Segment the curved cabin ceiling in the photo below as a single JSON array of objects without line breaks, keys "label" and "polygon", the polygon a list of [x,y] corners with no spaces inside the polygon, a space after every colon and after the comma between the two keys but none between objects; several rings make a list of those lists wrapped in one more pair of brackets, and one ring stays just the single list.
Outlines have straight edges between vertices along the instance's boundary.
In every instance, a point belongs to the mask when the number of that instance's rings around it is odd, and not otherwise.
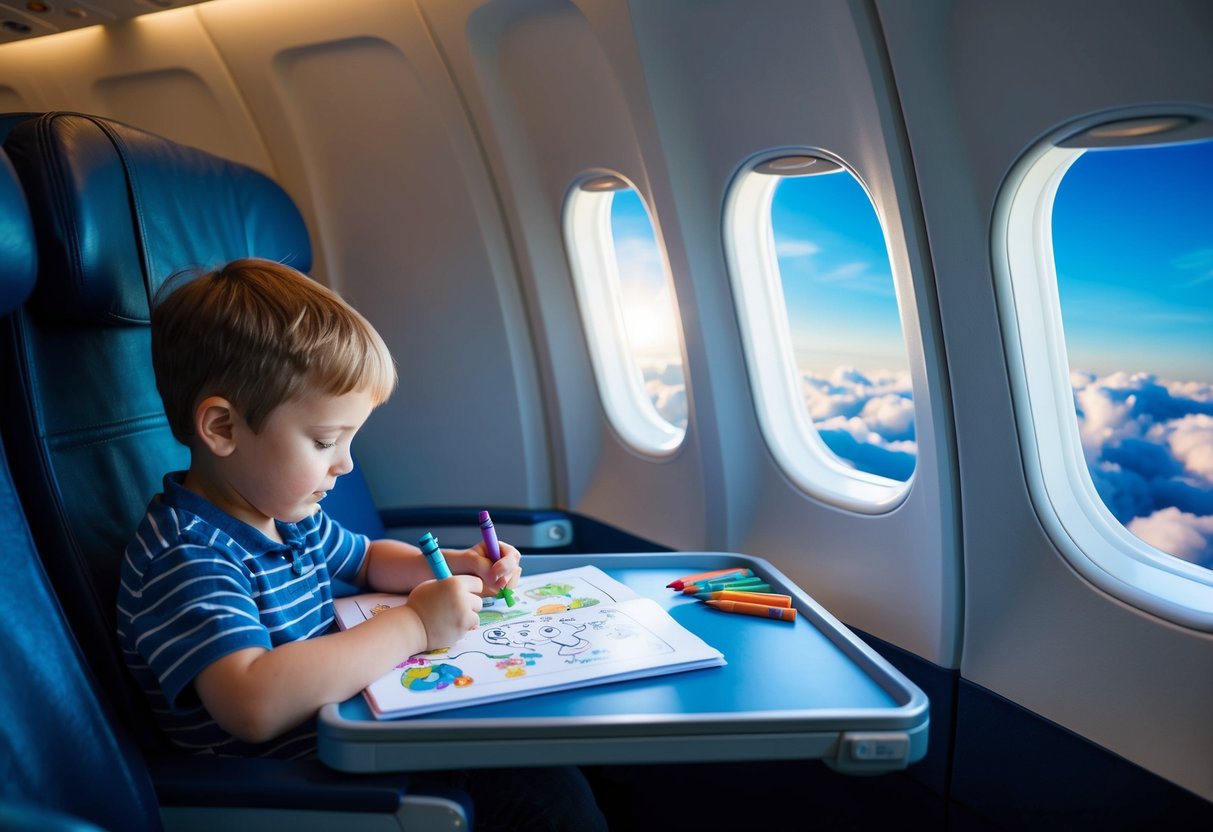
[{"label": "curved cabin ceiling", "polygon": [[115,23],[154,12],[197,4],[204,0],[6,0],[0,3],[0,43],[19,41],[95,25]]}]

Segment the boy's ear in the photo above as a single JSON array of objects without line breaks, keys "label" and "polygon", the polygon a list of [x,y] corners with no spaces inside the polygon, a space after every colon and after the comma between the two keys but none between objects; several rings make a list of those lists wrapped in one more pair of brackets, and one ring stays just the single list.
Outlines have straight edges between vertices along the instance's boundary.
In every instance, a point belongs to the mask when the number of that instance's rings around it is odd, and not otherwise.
[{"label": "boy's ear", "polygon": [[238,417],[232,404],[224,398],[213,396],[205,399],[196,406],[194,417],[195,436],[212,454],[222,457],[230,455],[235,449],[235,440],[234,423]]}]

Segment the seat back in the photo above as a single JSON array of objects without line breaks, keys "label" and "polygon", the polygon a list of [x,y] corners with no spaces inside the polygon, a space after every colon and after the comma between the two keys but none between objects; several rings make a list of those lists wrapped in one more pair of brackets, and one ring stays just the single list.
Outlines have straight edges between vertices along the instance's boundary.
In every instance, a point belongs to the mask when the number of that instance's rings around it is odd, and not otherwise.
[{"label": "seat back", "polygon": [[[159,829],[160,819],[153,790],[137,748],[113,724],[48,582],[23,515],[4,454],[0,449],[0,606],[6,613],[0,645],[0,793],[0,827],[15,823],[45,825],[48,811],[87,820],[105,829]],[[6,316],[23,301],[35,281],[34,236],[26,206],[9,160],[0,152],[0,316]],[[4,342],[0,350],[7,352],[12,344]]]},{"label": "seat back", "polygon": [[165,472],[188,467],[189,452],[172,437],[154,381],[150,352],[150,300],[169,275],[189,267],[213,268],[238,257],[263,257],[306,271],[312,263],[307,230],[294,203],[280,186],[258,171],[123,124],[79,113],[38,114],[13,126],[4,144],[28,196],[37,241],[39,273],[32,297],[7,323],[13,358],[0,370],[6,399],[3,431],[16,440],[11,458],[34,536],[75,633],[126,724],[145,746],[159,742],[144,701],[124,667],[116,638],[116,599],[122,553]]}]

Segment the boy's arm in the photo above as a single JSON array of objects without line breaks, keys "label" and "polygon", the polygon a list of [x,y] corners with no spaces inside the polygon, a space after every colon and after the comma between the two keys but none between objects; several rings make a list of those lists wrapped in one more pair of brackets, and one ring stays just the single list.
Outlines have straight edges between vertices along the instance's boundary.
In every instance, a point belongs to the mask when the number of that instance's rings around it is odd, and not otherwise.
[{"label": "boy's arm", "polygon": [[342,701],[353,696],[404,658],[429,649],[449,646],[478,624],[480,580],[458,575],[453,581],[432,581],[415,589],[407,604],[384,612],[348,630],[282,645],[269,650],[255,646],[235,651],[206,666],[195,678],[194,686],[206,710],[225,731],[247,742],[266,742],[316,714],[323,704]]},{"label": "boy's arm", "polygon": [[[379,592],[408,593],[420,583],[435,577],[419,548],[398,540],[385,538],[371,541],[362,570],[357,579],[358,584]],[[485,595],[492,596],[502,587],[516,585],[520,572],[520,553],[508,543],[500,543],[502,558],[494,564],[488,557],[482,542],[466,550],[442,550],[452,574],[474,575],[483,581]]]}]

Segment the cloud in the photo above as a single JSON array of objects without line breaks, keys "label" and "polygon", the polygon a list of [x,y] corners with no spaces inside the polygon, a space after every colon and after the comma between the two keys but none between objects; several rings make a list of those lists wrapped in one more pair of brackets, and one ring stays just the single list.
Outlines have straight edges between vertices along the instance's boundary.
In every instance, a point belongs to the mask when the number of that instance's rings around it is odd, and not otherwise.
[{"label": "cloud", "polygon": [[897,439],[912,439],[914,435],[914,410],[912,400],[907,397],[890,394],[870,398],[864,405],[859,417],[872,426],[873,430],[885,440]]},{"label": "cloud", "polygon": [[781,258],[792,258],[807,257],[818,253],[822,250],[819,245],[809,240],[797,239],[784,239],[776,242],[776,255]]},{"label": "cloud", "polygon": [[1104,376],[1079,371],[1071,374],[1082,445],[1094,485],[1109,510],[1136,535],[1162,550],[1213,569],[1213,428],[1213,384],[1206,382],[1160,380],[1155,374],[1115,372]]},{"label": "cloud", "polygon": [[669,361],[643,360],[641,364],[642,375],[646,394],[660,416],[675,427],[685,429],[688,423],[688,408],[682,364],[678,361]]},{"label": "cloud", "polygon": [[[1095,488],[1111,512],[1134,534],[1164,551],[1194,563],[1213,569],[1213,382],[1163,380],[1153,374],[1120,372],[1104,375],[1075,370],[1071,377],[1083,448]],[[826,446],[842,461],[868,472],[903,481],[912,475],[917,457],[911,384],[908,372],[865,371],[843,366],[825,376],[803,373],[801,387],[807,410]],[[659,412],[673,424],[686,426],[687,401],[680,362],[645,367],[646,389]]]},{"label": "cloud", "polygon": [[1128,523],[1128,528],[1133,534],[1160,549],[1187,561],[1207,567],[1213,567],[1213,516],[1198,516],[1170,507],[1155,512],[1147,517],[1137,518]]},{"label": "cloud", "polygon": [[840,459],[862,470],[901,481],[907,480],[913,472],[917,455],[914,427],[914,414],[909,373],[884,370],[866,373],[852,367],[840,366],[827,377],[805,372],[802,377],[802,389],[808,411],[823,442]]},{"label": "cloud", "polygon": [[1149,436],[1157,441],[1165,442],[1175,460],[1181,463],[1187,472],[1213,487],[1213,416],[1202,413],[1195,413],[1152,427],[1149,432]]}]

